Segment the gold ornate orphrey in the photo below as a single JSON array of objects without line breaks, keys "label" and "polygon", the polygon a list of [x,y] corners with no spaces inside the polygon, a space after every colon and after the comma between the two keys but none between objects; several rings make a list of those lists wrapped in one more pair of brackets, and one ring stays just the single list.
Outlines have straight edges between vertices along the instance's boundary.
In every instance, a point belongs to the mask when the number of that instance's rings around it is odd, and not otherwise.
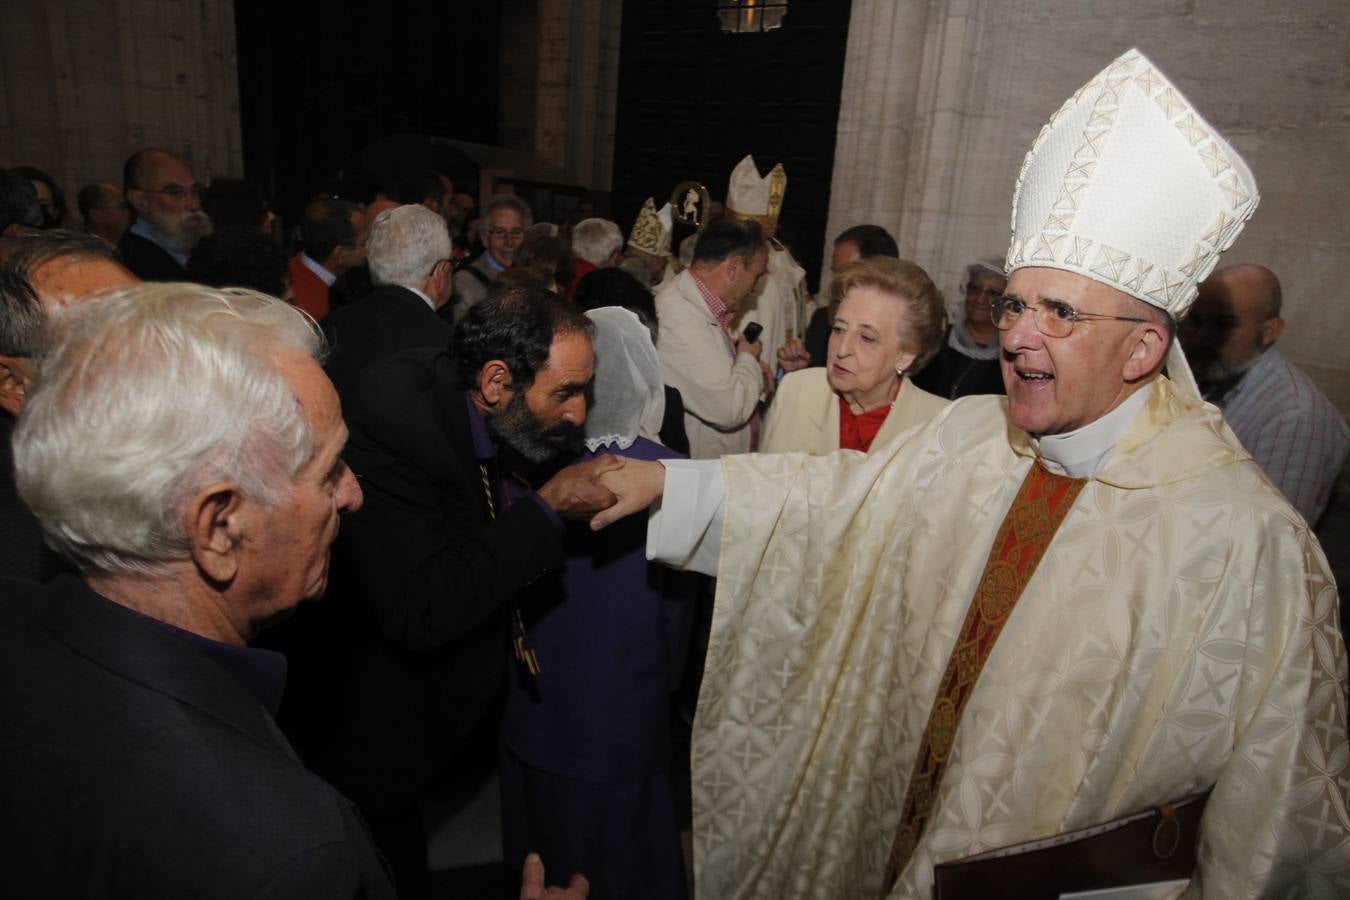
[{"label": "gold ornate orphrey", "polygon": [[673,190],[670,201],[674,220],[701,230],[707,221],[707,213],[711,200],[708,189],[700,183],[692,180],[682,182]]}]

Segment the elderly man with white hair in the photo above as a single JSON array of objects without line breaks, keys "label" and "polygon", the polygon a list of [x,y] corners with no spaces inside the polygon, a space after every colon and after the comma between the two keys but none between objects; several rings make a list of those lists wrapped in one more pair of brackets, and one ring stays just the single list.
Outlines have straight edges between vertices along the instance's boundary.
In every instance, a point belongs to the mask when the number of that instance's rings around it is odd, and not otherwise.
[{"label": "elderly man with white hair", "polygon": [[[273,720],[286,680],[287,660],[275,652],[247,646],[261,630],[323,594],[340,516],[363,505],[362,489],[341,456],[347,437],[336,392],[318,365],[324,343],[312,320],[280,300],[250,291],[168,283],[127,288],[67,315],[59,344],[45,360],[14,437],[17,484],[52,545],[79,574],[61,575],[45,586],[0,578],[0,707],[7,725],[0,735],[0,840],[6,848],[5,894],[26,897],[254,897],[395,898],[395,889],[356,806],[304,766]],[[521,897],[585,900],[586,879],[574,876],[568,889],[546,888],[542,861],[534,854],[524,861]]]},{"label": "elderly man with white hair", "polygon": [[572,229],[571,244],[576,260],[574,265],[572,281],[566,293],[569,298],[574,296],[577,284],[588,274],[599,269],[617,266],[622,258],[624,240],[623,235],[617,224],[607,219],[595,217],[582,220]]},{"label": "elderly man with white hair", "polygon": [[366,246],[367,262],[376,290],[362,299],[327,316],[323,326],[333,349],[325,370],[344,396],[351,388],[357,373],[373,362],[402,350],[423,347],[443,349],[449,346],[453,327],[436,313],[451,297],[453,272],[450,237],[444,218],[422,205],[409,204],[382,211],[372,223]]},{"label": "elderly man with white hair", "polygon": [[[718,572],[718,598],[692,747],[696,892],[715,897],[924,898],[949,895],[955,878],[986,885],[962,896],[993,896],[1033,884],[1039,897],[1142,881],[1174,883],[1153,897],[1344,897],[1350,884],[1345,659],[1334,580],[1308,525],[1265,478],[1213,407],[1201,402],[1173,334],[1203,280],[1257,206],[1256,184],[1243,160],[1144,56],[1130,50],[1081,89],[1051,118],[1026,157],[1016,186],[1007,291],[992,303],[1008,397],[968,397],[871,455],[759,455],[663,465],[634,461],[605,478],[622,500],[595,521],[600,526],[665,491],[649,530],[649,555]],[[984,851],[1053,836],[1057,853],[983,857]]]},{"label": "elderly man with white hair", "polygon": [[279,655],[245,646],[262,628],[323,591],[340,514],[361,506],[361,490],[339,456],[346,438],[336,394],[314,359],[322,340],[310,320],[280,301],[255,293],[168,284],[139,286],[82,309],[30,395],[14,439],[17,483],[52,545],[80,572],[42,586],[5,582],[0,637],[0,704],[6,723],[0,747],[7,891],[16,896],[260,896],[393,897],[393,890],[354,807],[303,766],[271,720],[283,688],[286,663]]}]

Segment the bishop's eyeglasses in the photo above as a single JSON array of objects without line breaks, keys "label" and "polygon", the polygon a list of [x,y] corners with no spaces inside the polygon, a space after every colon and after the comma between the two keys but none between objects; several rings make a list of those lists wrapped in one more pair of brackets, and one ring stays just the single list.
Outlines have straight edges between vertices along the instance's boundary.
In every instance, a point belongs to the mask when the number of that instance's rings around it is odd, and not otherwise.
[{"label": "bishop's eyeglasses", "polygon": [[1058,338],[1067,337],[1079,321],[1112,320],[1140,323],[1150,321],[1144,318],[1080,312],[1071,305],[1062,301],[1044,299],[1034,304],[1028,304],[1018,297],[1003,294],[991,300],[991,314],[994,325],[1000,330],[1006,331],[1012,329],[1028,309],[1032,311],[1037,330],[1046,336]]}]

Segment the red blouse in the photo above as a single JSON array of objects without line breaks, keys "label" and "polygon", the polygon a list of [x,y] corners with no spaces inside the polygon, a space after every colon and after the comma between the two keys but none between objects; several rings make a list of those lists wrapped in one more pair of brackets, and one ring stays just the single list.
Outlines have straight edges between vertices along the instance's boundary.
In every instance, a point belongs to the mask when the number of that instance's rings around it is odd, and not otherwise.
[{"label": "red blouse", "polygon": [[852,412],[847,402],[841,398],[838,402],[840,406],[840,426],[839,445],[841,449],[851,449],[867,452],[891,409],[891,405],[887,404],[859,415]]}]

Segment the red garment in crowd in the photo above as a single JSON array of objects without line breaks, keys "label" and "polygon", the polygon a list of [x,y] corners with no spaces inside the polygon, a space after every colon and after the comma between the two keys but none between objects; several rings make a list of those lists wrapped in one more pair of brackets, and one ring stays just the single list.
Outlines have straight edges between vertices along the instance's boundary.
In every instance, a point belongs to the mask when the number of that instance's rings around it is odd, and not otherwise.
[{"label": "red garment in crowd", "polygon": [[566,295],[569,300],[574,299],[575,294],[578,284],[585,275],[596,270],[597,267],[585,260],[577,257],[574,262],[573,274],[571,283],[567,288]]},{"label": "red garment in crowd", "polygon": [[838,402],[840,406],[840,430],[839,445],[841,449],[849,449],[867,452],[891,409],[891,405],[887,404],[859,415],[852,412],[847,402],[841,398]]},{"label": "red garment in crowd", "polygon": [[289,269],[293,300],[293,304],[307,313],[318,322],[329,313],[329,287],[301,261],[301,254],[296,254],[289,260]]}]

